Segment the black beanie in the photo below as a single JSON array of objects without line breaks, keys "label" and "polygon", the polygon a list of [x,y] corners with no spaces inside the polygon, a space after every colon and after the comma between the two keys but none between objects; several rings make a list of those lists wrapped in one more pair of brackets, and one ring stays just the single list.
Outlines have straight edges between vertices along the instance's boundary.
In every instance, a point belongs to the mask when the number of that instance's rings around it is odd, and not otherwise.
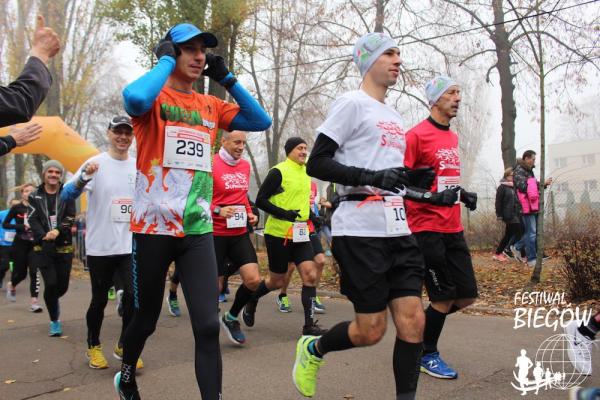
[{"label": "black beanie", "polygon": [[287,156],[294,148],[301,144],[306,144],[306,141],[300,137],[290,137],[286,142],[284,146],[284,149]]}]

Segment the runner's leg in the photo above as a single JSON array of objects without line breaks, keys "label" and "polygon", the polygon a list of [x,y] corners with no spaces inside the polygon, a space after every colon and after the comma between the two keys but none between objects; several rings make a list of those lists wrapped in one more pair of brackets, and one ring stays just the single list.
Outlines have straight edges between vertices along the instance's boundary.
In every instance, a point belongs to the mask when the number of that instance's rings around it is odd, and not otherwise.
[{"label": "runner's leg", "polygon": [[100,345],[100,333],[104,315],[104,310],[108,302],[106,293],[112,285],[114,272],[116,268],[115,261],[116,257],[92,256],[87,256],[88,266],[90,278],[92,297],[86,315],[88,334],[87,343],[89,348]]}]

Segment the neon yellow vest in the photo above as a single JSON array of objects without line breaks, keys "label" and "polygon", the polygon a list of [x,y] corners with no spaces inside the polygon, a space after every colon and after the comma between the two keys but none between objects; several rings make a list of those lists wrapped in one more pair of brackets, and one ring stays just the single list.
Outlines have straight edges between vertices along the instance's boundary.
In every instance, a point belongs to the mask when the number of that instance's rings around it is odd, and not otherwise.
[{"label": "neon yellow vest", "polygon": [[[282,181],[281,185],[283,192],[272,196],[268,199],[272,204],[285,210],[299,210],[301,217],[296,221],[307,221],[309,217],[310,198],[311,188],[311,178],[306,174],[306,165],[300,165],[289,159],[287,159],[273,167],[279,170],[282,176]],[[273,236],[283,238],[292,238],[292,233],[291,229],[292,222],[279,219],[269,214],[265,226],[264,233]]]}]

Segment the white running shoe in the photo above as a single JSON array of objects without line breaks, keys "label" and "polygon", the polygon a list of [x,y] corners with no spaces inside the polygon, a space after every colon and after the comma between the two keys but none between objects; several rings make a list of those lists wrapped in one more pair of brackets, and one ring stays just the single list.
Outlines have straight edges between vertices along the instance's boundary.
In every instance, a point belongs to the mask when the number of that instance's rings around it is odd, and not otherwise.
[{"label": "white running shoe", "polygon": [[574,368],[579,372],[586,375],[591,375],[592,371],[592,367],[591,356],[593,341],[589,338],[581,334],[578,330],[578,326],[577,321],[571,321],[564,329],[566,334],[570,336],[568,343],[568,356]]}]

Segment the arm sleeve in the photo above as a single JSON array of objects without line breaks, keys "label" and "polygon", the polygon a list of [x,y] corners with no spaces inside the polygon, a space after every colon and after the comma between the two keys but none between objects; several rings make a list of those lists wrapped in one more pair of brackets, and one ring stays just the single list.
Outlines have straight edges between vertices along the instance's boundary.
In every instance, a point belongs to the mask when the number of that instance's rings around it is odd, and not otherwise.
[{"label": "arm sleeve", "polygon": [[0,87],[0,127],[26,122],[31,119],[46,96],[52,83],[52,77],[47,67],[41,60],[36,57],[30,57],[25,65],[23,70],[18,78],[6,87]]},{"label": "arm sleeve", "polygon": [[80,166],[78,170],[64,186],[60,193],[60,197],[62,201],[74,200],[78,198],[84,191],[90,192],[92,191],[94,179],[92,178],[89,182],[85,182],[80,179],[83,169],[91,160],[88,160]]},{"label": "arm sleeve", "polygon": [[[271,118],[252,95],[237,81],[229,90],[229,92],[236,101],[239,106],[239,111],[232,120],[228,130],[258,131],[262,131],[266,130],[270,127],[272,122]],[[234,76],[230,73],[223,79],[226,81]]]},{"label": "arm sleeve", "polygon": [[317,137],[316,141],[307,164],[307,172],[309,176],[314,177],[323,181],[335,182],[347,186],[361,186],[361,173],[367,171],[362,168],[346,166],[334,160],[333,157],[339,146],[334,140],[324,133],[320,133]]},{"label": "arm sleeve", "polygon": [[279,219],[284,219],[285,211],[286,211],[272,204],[269,199],[272,195],[276,194],[281,186],[282,180],[281,172],[276,168],[272,168],[269,172],[259,190],[256,200],[256,205],[261,209]]},{"label": "arm sleeve", "polygon": [[174,70],[176,62],[174,58],[169,56],[163,56],[159,61],[154,68],[133,82],[126,86],[122,93],[124,101],[124,107],[127,113],[131,116],[141,116],[150,110],[153,104],[166,82],[169,76]]},{"label": "arm sleeve", "polygon": [[13,229],[18,233],[24,233],[25,231],[25,226],[24,224],[20,224],[14,223],[16,224],[9,223],[15,219],[17,212],[16,213],[16,209],[13,205],[13,207],[11,207],[3,221],[2,226],[3,229]]},{"label": "arm sleeve", "polygon": [[7,136],[1,137],[0,138],[0,156],[2,156],[8,153],[14,148],[16,147],[16,142],[12,136],[8,135]]},{"label": "arm sleeve", "polygon": [[522,193],[527,193],[527,177],[524,173],[523,168],[519,166],[519,167],[515,168],[515,170],[513,176],[513,181],[515,189],[521,192]]}]

